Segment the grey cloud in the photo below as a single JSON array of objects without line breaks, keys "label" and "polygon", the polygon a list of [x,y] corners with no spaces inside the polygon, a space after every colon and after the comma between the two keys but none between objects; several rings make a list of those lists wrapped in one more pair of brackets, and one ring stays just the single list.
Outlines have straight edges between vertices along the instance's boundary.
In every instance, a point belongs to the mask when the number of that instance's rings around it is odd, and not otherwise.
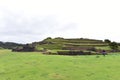
[{"label": "grey cloud", "polygon": [[[43,33],[47,31],[47,32],[51,31],[53,27],[54,27],[56,22],[55,21],[55,20],[51,18],[53,17],[49,17],[49,16],[41,20],[38,19],[41,17],[35,17],[34,19],[30,18],[29,17],[29,21],[28,19],[24,17],[25,18],[20,18],[23,16],[21,15],[17,15],[17,18],[16,15],[5,15],[4,21],[5,23],[4,22],[5,25],[3,29],[1,30],[0,31],[4,33],[16,34],[14,35],[19,34],[38,34],[36,33],[40,34],[38,33]],[[20,19],[20,23],[19,21]]]},{"label": "grey cloud", "polygon": [[4,25],[0,25],[0,36],[2,36],[1,40],[8,41],[10,40],[11,41],[23,43],[28,42],[32,42],[36,40],[41,40],[46,37],[51,36],[51,37],[55,35],[55,36],[59,36],[60,34],[63,35],[64,31],[66,31],[71,30],[74,25],[74,22],[73,24],[69,24],[63,25],[61,27],[60,23],[57,22],[56,17],[52,15],[46,16],[37,16],[27,17],[23,14],[22,13],[17,14],[9,12],[8,12],[4,14],[3,18],[0,22],[2,21],[2,24]]}]

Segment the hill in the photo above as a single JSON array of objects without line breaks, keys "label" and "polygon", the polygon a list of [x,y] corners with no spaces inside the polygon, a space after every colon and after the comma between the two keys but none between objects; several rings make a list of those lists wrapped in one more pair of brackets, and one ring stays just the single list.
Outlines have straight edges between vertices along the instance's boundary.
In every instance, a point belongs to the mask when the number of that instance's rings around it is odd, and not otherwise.
[{"label": "hill", "polygon": [[103,42],[105,41],[92,39],[82,38],[73,38],[69,39],[59,38],[61,37],[55,38],[53,39],[49,37],[50,38],[47,38],[44,40],[40,42],[35,42],[31,44],[35,45],[38,50],[42,48],[44,48],[52,50],[57,49],[68,50],[72,49],[75,50],[79,50],[83,48],[87,48],[98,47],[103,47],[108,46],[108,43]]},{"label": "hill", "polygon": [[[55,38],[47,37],[49,38],[47,38],[42,41],[38,42],[34,42],[30,44],[27,44],[22,47],[18,47],[13,49],[12,51],[27,52],[36,51],[43,52],[45,54],[52,54],[67,55],[85,55],[98,54],[102,54],[100,53],[104,50],[108,52],[112,52],[114,51],[110,48],[109,44],[111,43],[105,42],[107,41],[93,39],[83,38],[70,38],[68,39],[59,37]],[[119,52],[119,50],[115,51],[114,49],[115,52]]]},{"label": "hill", "polygon": [[14,49],[12,48],[23,46],[23,44],[20,44],[12,42],[4,42],[0,41],[0,48],[9,49]]}]

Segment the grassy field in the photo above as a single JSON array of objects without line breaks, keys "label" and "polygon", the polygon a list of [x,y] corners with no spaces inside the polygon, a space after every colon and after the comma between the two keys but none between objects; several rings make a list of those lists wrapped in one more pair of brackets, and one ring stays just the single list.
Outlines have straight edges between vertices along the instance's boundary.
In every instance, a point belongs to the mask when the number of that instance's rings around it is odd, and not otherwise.
[{"label": "grassy field", "polygon": [[88,56],[67,56],[49,55],[42,55],[41,53],[37,52],[10,52],[10,50],[0,50],[0,80],[120,80],[120,75],[119,77],[120,71],[120,57],[119,53],[115,54],[112,54],[108,55],[105,57],[101,55],[100,54],[98,58],[96,55]]}]

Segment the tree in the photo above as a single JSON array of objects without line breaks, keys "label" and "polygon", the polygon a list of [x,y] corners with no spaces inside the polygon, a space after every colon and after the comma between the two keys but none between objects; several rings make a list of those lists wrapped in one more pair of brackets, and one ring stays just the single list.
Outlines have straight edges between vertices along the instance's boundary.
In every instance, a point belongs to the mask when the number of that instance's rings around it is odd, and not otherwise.
[{"label": "tree", "polygon": [[116,42],[112,42],[110,43],[109,44],[110,48],[113,50],[118,50],[118,44]]},{"label": "tree", "polygon": [[56,39],[65,39],[61,37],[55,37],[57,38],[53,38]]},{"label": "tree", "polygon": [[105,39],[104,42],[106,43],[110,43],[112,42],[108,39]]},{"label": "tree", "polygon": [[51,39],[53,39],[51,37],[47,37],[46,40]]}]

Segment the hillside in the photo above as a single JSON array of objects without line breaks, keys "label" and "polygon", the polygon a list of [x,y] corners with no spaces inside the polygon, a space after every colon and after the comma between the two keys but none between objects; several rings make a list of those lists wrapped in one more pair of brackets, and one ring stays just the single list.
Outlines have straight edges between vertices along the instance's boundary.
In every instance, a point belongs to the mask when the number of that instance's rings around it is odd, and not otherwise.
[{"label": "hillside", "polygon": [[11,49],[15,47],[23,46],[23,44],[20,44],[12,42],[4,42],[0,41],[0,48],[9,49]]},{"label": "hillside", "polygon": [[46,39],[40,42],[35,42],[31,44],[35,45],[38,50],[42,48],[53,50],[55,49],[59,50],[58,49],[62,50],[60,49],[64,50],[68,50],[70,49],[79,50],[81,48],[86,48],[99,47],[103,47],[108,46],[108,43],[103,42],[105,41],[92,39],[82,38],[76,38],[66,39],[58,37],[59,38],[53,38],[55,39],[50,38],[46,38]]},{"label": "hillside", "polygon": [[22,52],[34,52],[32,51],[42,52],[44,54],[52,54],[67,55],[92,55],[101,54],[102,51],[105,50],[105,52],[119,52],[120,50],[119,46],[118,49],[115,50],[114,48],[114,50],[110,48],[110,43],[106,42],[107,41],[93,39],[83,38],[70,38],[68,39],[59,37],[55,38],[51,38],[49,37],[47,38],[42,41],[38,42],[34,42],[30,44],[27,44],[22,47],[18,47],[11,50],[13,51]]}]

